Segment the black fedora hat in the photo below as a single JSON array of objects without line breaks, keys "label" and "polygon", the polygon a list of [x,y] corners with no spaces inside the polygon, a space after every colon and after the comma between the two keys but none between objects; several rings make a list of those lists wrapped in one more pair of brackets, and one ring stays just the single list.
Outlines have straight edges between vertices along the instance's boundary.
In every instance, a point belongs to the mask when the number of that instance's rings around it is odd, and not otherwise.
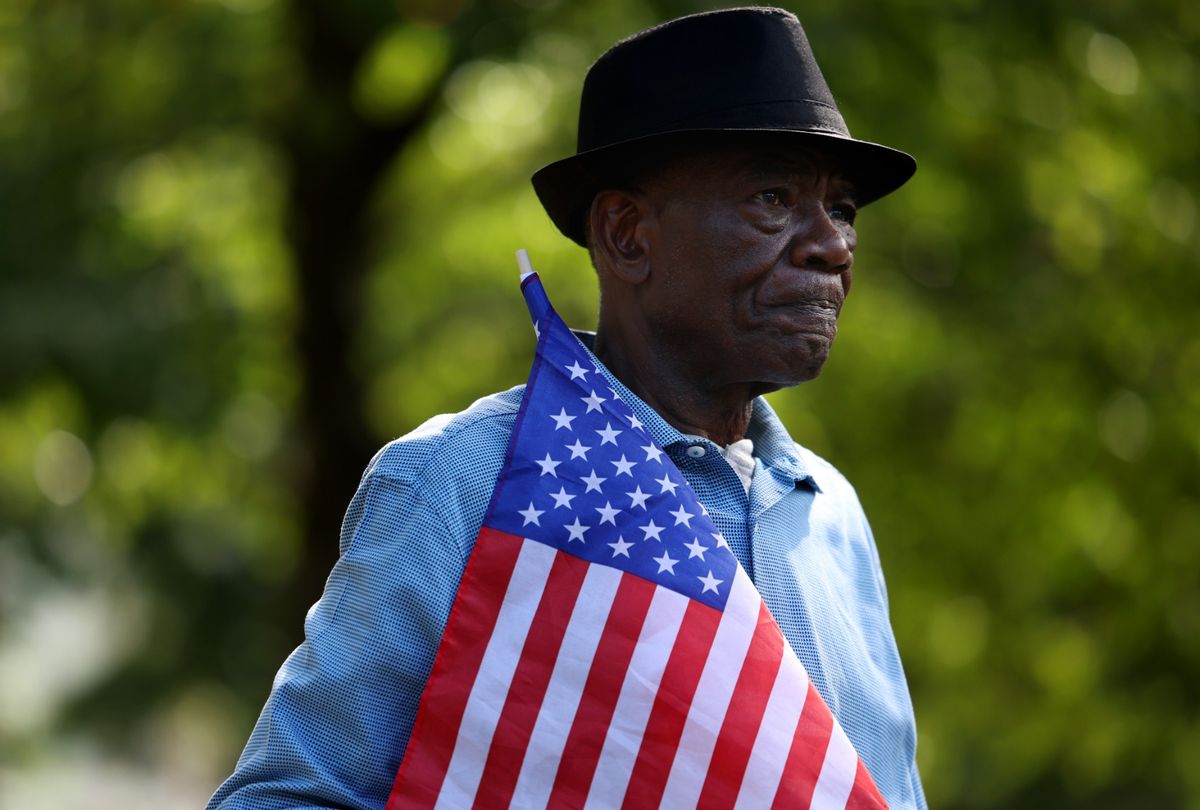
[{"label": "black fedora hat", "polygon": [[581,99],[576,154],[541,168],[531,177],[536,193],[556,227],[575,242],[584,245],[586,216],[596,192],[627,180],[634,168],[669,154],[685,140],[728,137],[728,133],[776,133],[770,137],[794,139],[833,155],[855,186],[860,207],[895,190],[914,174],[916,161],[903,151],[852,138],[817,64],[798,18],[778,8],[740,8],[689,15],[649,29],[615,44],[591,66],[585,79]]}]

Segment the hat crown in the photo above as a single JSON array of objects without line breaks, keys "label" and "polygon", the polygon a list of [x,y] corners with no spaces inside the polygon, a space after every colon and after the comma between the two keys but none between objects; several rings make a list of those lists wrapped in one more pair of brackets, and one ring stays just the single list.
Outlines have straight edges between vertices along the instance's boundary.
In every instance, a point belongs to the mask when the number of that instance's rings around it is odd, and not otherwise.
[{"label": "hat crown", "polygon": [[581,152],[654,134],[696,129],[740,129],[752,120],[755,128],[816,131],[849,138],[849,133],[798,19],[792,13],[776,8],[741,8],[689,15],[643,31],[614,45],[591,66],[585,79],[581,99],[577,150]]}]

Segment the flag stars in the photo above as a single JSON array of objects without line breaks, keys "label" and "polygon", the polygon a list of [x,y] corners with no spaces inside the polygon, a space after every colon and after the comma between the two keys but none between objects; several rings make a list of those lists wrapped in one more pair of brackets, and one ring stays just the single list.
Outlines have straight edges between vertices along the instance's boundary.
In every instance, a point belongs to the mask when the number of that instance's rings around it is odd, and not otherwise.
[{"label": "flag stars", "polygon": [[569,533],[568,543],[575,540],[584,541],[584,533],[591,527],[586,525],[581,524],[577,516],[572,524],[565,524],[564,527]]},{"label": "flag stars", "polygon": [[717,586],[721,584],[725,580],[716,579],[710,570],[706,576],[699,576],[697,577],[703,585],[702,594],[710,591],[715,594],[718,594]]},{"label": "flag stars", "polygon": [[613,557],[620,556],[630,557],[628,550],[633,544],[626,541],[621,537],[619,536],[616,542],[607,544],[613,548]]},{"label": "flag stars", "polygon": [[559,493],[550,493],[550,495],[555,501],[555,509],[560,508],[571,509],[571,502],[576,496],[566,492],[565,487],[560,487]]},{"label": "flag stars", "polygon": [[661,541],[661,533],[665,527],[657,527],[652,518],[646,526],[640,527],[645,535],[643,539],[646,540],[653,539]]},{"label": "flag stars", "polygon": [[646,454],[646,461],[654,461],[661,464],[661,457],[664,453],[652,443],[641,448]]},{"label": "flag stars", "polygon": [[612,507],[610,502],[606,502],[603,507],[595,507],[596,511],[600,513],[601,517],[600,522],[602,524],[606,522],[614,526],[616,525],[615,518],[622,510]]},{"label": "flag stars", "polygon": [[571,423],[577,417],[566,413],[565,408],[560,408],[560,413],[557,415],[550,415],[550,417],[556,424],[555,430],[564,429],[573,430]]},{"label": "flag stars", "polygon": [[623,453],[619,461],[612,461],[611,463],[617,468],[616,473],[618,475],[624,474],[633,477],[632,468],[635,466],[636,462],[627,460]]},{"label": "flag stars", "polygon": [[676,526],[683,525],[690,528],[690,521],[695,515],[686,511],[681,503],[678,510],[668,513],[675,517],[676,522],[675,523]]},{"label": "flag stars", "polygon": [[672,559],[665,550],[660,558],[653,558],[655,562],[657,562],[659,566],[657,573],[669,572],[674,576],[674,565],[677,564],[678,560]]},{"label": "flag stars", "polygon": [[589,476],[586,476],[581,479],[586,485],[585,493],[594,491],[597,492],[601,492],[600,484],[601,484],[608,479],[597,476],[594,469],[592,469]]},{"label": "flag stars", "polygon": [[539,510],[535,508],[532,502],[530,502],[528,508],[517,512],[524,518],[523,526],[531,524],[540,526],[539,517],[546,510]]},{"label": "flag stars", "polygon": [[632,501],[630,509],[639,508],[645,509],[645,503],[648,498],[651,497],[649,493],[643,493],[639,486],[636,486],[634,491],[626,493],[626,494]]},{"label": "flag stars", "polygon": [[601,412],[601,404],[606,401],[597,395],[594,391],[590,391],[590,396],[581,398],[582,401],[588,405],[586,413],[589,413],[593,411]]},{"label": "flag stars", "polygon": [[545,459],[534,462],[541,467],[541,476],[550,475],[557,478],[556,468],[563,462],[553,460],[547,451]]},{"label": "flag stars", "polygon": [[650,422],[639,419],[641,405],[632,408],[636,398],[625,399],[624,389],[587,353],[573,350],[559,320],[544,315],[534,328],[546,341],[539,341],[539,364],[552,379],[547,385],[531,387],[521,415],[527,427],[506,463],[510,477],[521,484],[498,490],[495,517],[508,532],[551,545],[584,561],[645,577],[690,599],[719,606],[727,597],[736,566],[727,542],[710,521],[711,516],[673,462],[675,449],[666,450],[648,428],[660,426],[651,409],[644,411]]},{"label": "flag stars", "polygon": [[617,444],[616,437],[623,431],[617,430],[612,428],[611,423],[606,423],[606,428],[602,430],[595,430],[601,437],[601,445],[610,443],[616,446]]}]

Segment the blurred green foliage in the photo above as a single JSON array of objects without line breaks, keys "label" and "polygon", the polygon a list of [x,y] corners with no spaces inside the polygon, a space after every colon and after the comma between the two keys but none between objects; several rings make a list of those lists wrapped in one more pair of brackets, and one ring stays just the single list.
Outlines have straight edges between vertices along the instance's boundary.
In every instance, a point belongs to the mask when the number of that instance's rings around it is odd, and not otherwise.
[{"label": "blurred green foliage", "polygon": [[[527,183],[531,169],[571,151],[580,78],[591,60],[620,36],[707,4],[621,0],[349,0],[331,5],[297,0],[6,1],[0,9],[0,806],[196,807],[231,767],[303,616],[336,548],[336,527],[308,508],[315,499],[342,510],[354,480],[312,491],[326,458],[312,408],[341,402],[374,445],[524,377],[532,351],[511,252],[528,247],[561,313],[579,327],[595,322],[595,283],[584,252],[554,232]],[[1200,5],[1184,0],[1019,3],[874,0],[795,5],[854,133],[913,151],[922,167],[910,186],[861,215],[857,278],[833,360],[820,380],[772,398],[798,439],[835,462],[855,482],[874,524],[918,717],[922,769],[931,805],[940,808],[1200,808],[1200,336],[1194,313],[1200,300],[1197,145],[1200,141]],[[326,321],[346,326],[346,344],[296,338]],[[349,213],[322,243],[329,211]]]}]

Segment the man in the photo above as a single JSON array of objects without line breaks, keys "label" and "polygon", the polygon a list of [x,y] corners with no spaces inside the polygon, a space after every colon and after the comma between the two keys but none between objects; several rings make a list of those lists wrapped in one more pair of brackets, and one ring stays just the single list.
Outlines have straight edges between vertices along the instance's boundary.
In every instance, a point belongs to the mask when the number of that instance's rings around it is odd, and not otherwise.
[{"label": "man", "polygon": [[[892,808],[925,807],[915,760],[915,723],[888,618],[886,596],[873,539],[852,487],[828,464],[794,442],[760,395],[816,377],[826,359],[852,275],[855,210],[905,183],[916,165],[905,153],[850,138],[795,16],[776,9],[740,9],[681,18],[617,44],[588,71],[581,106],[578,153],[539,170],[533,183],[552,221],[570,238],[588,248],[599,278],[601,303],[598,331],[586,341],[607,384],[678,468],[758,589],[790,645]],[[523,386],[476,402],[461,414],[438,417],[383,449],[371,463],[345,518],[339,561],[306,623],[306,640],[284,664],[238,768],[212,799],[211,807],[383,807],[413,731],[414,718],[520,409]]]}]

